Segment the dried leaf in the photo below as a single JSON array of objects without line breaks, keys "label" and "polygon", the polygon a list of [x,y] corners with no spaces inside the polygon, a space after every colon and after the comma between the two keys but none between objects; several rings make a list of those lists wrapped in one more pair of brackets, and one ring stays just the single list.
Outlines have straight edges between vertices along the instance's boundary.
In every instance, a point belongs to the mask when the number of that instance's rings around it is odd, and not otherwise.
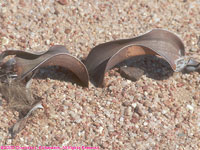
[{"label": "dried leaf", "polygon": [[[18,50],[8,50],[1,53],[0,58],[0,69],[1,73],[0,80],[0,91],[4,98],[7,100],[9,108],[13,109],[19,112],[20,116],[19,115],[20,120],[12,127],[11,132],[13,138],[19,131],[20,131],[24,128],[28,117],[30,116],[31,112],[38,108],[43,108],[41,104],[41,99],[35,99],[28,87],[30,86],[31,80],[37,72],[39,68],[47,66],[60,66],[72,71],[83,83],[84,86],[88,86],[89,78],[87,70],[85,66],[81,61],[69,54],[64,46],[57,45],[52,47],[46,52],[32,53],[27,52]],[[14,55],[15,57],[5,61],[5,58],[10,55]],[[26,85],[22,83],[25,81]],[[14,76],[14,79],[11,78]]]},{"label": "dried leaf", "polygon": [[[13,55],[17,56],[15,58],[16,61],[14,65],[14,69],[13,70],[11,70],[16,72],[18,76],[17,80],[25,80],[26,78],[26,82],[32,78],[33,77],[33,73],[38,69],[42,67],[51,66],[60,66],[65,68],[73,72],[82,82],[84,86],[88,86],[89,82],[89,78],[87,70],[85,66],[80,60],[73,56],[69,54],[67,50],[64,46],[58,45],[51,47],[48,51],[36,53],[32,53],[18,50],[8,50],[3,52],[0,56],[0,62],[2,65],[3,60],[6,56]],[[6,69],[10,70],[9,68]]]},{"label": "dried leaf", "polygon": [[102,86],[105,73],[117,64],[125,60],[134,56],[143,55],[159,55],[163,57],[170,65],[174,71],[178,71],[182,70],[185,66],[188,60],[185,60],[184,56],[185,54],[184,46],[181,40],[178,36],[173,33],[166,30],[159,29],[155,29],[138,37],[137,37],[129,39],[125,39],[113,41],[101,44],[93,48],[89,54],[87,58],[85,63],[87,67],[88,71],[93,78],[97,86]]}]

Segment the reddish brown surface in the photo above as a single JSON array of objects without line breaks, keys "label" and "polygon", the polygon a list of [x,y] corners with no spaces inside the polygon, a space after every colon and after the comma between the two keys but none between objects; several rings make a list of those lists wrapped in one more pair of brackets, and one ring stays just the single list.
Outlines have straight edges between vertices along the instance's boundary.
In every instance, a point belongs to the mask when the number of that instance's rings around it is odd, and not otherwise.
[{"label": "reddish brown surface", "polygon": [[[32,91],[34,92],[45,101],[48,109],[48,115],[45,115],[45,110],[40,109],[33,113],[32,117],[28,119],[25,129],[20,132],[15,139],[9,139],[10,135],[8,129],[18,118],[18,113],[7,109],[6,105],[6,101],[1,98],[2,102],[0,109],[0,145],[15,145],[24,146],[29,145],[42,146],[46,145],[53,146],[98,146],[102,149],[136,149],[140,150],[153,149],[173,149],[188,150],[199,149],[200,145],[199,141],[200,137],[200,89],[199,85],[200,79],[199,73],[194,72],[189,74],[176,73],[172,73],[166,63],[159,59],[151,58],[147,58],[142,60],[126,62],[130,65],[139,65],[145,68],[145,73],[140,80],[136,82],[132,82],[121,77],[117,69],[110,70],[105,77],[106,84],[106,88],[96,88],[90,83],[90,88],[84,88],[76,84],[71,73],[65,74],[58,72],[55,75],[55,69],[50,68],[41,70],[37,78],[33,80]],[[157,27],[167,29],[176,33],[182,38],[186,48],[186,55],[195,57],[199,59],[200,53],[197,43],[200,32],[200,16],[200,5],[198,0],[176,1],[138,0],[140,1],[128,0],[124,1],[114,0],[110,1],[106,0],[96,1],[75,1],[69,0],[67,5],[62,5],[55,1],[51,0],[47,1],[38,0],[32,1],[24,1],[26,5],[19,5],[19,1],[15,0],[1,1],[0,0],[0,50],[13,49],[25,49],[28,51],[37,51],[49,49],[49,45],[61,44],[66,46],[70,53],[80,58],[87,56],[91,48],[101,43],[115,39],[130,38],[138,35]],[[142,115],[138,115],[138,113],[137,106]],[[64,31],[70,28],[70,32]],[[56,27],[60,30],[55,31]]]}]

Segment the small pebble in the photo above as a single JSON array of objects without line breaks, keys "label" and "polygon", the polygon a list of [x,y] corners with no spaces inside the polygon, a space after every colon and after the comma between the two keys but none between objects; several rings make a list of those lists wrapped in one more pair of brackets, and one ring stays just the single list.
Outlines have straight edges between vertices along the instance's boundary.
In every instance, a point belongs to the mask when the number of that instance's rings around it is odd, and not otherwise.
[{"label": "small pebble", "polygon": [[136,106],[134,110],[134,112],[135,112],[140,116],[144,115],[143,114],[140,108],[138,107],[140,106]]},{"label": "small pebble", "polygon": [[188,104],[187,107],[192,113],[194,111],[194,107],[193,106]]},{"label": "small pebble", "polygon": [[2,37],[1,40],[2,45],[7,45],[9,43],[9,39],[5,37]]},{"label": "small pebble", "polygon": [[144,122],[143,125],[146,126],[149,124],[146,122]]},{"label": "small pebble", "polygon": [[121,66],[120,71],[121,76],[125,78],[130,80],[135,81],[139,80],[144,73],[145,72],[141,69],[133,67],[122,67]]},{"label": "small pebble", "polygon": [[65,33],[68,34],[72,31],[69,29],[65,29]]},{"label": "small pebble", "polygon": [[199,35],[197,44],[200,49],[200,37]]},{"label": "small pebble", "polygon": [[99,133],[102,134],[104,128],[101,126],[100,126],[98,130]]},{"label": "small pebble", "polygon": [[125,106],[130,106],[132,104],[128,101],[125,101],[125,103],[124,101],[122,105]]},{"label": "small pebble", "polygon": [[139,116],[135,114],[133,114],[131,120],[131,122],[135,124],[136,123],[139,121]]},{"label": "small pebble", "polygon": [[135,108],[136,108],[137,104],[138,103],[132,103],[132,107]]},{"label": "small pebble", "polygon": [[63,5],[67,5],[68,1],[67,3],[67,0],[58,0],[59,3]]}]

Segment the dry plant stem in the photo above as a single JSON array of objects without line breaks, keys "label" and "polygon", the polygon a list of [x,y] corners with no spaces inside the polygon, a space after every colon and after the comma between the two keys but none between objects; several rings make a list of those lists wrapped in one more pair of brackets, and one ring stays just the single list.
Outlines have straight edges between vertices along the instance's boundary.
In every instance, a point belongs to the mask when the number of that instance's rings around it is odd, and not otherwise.
[{"label": "dry plant stem", "polygon": [[16,124],[14,124],[12,128],[10,130],[12,138],[14,138],[18,132],[19,133],[22,129],[24,129],[25,126],[28,118],[34,110],[38,109],[39,108],[43,108],[41,101],[37,103],[33,106],[32,107],[25,116],[25,117],[22,118],[18,120]]}]

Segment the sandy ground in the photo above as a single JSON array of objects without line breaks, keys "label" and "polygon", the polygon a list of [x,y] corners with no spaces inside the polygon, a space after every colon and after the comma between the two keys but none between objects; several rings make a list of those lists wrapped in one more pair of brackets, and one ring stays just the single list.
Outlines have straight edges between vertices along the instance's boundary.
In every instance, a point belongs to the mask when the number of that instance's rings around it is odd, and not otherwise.
[{"label": "sandy ground", "polygon": [[[8,130],[18,119],[18,113],[6,108],[6,104],[5,100],[1,98],[0,114],[0,146],[10,145],[15,146],[84,146],[97,147],[100,149],[128,149],[149,150],[153,149],[178,150],[200,150],[200,77],[199,73],[195,72],[189,74],[173,73],[168,64],[159,59],[149,57],[132,63],[143,65],[146,71],[140,80],[132,82],[121,77],[116,67],[105,76],[106,88],[96,88],[90,83],[89,88],[84,88],[77,83],[72,74],[68,73],[58,72],[54,67],[42,69],[33,81],[32,90],[47,104],[49,116],[45,114],[43,109],[38,110],[29,118],[26,127],[14,139],[10,139],[11,136]],[[0,50],[3,51],[7,49],[20,49],[28,51],[41,51],[46,50],[51,46],[57,44],[65,45],[71,54],[79,58],[85,58],[93,47],[101,43],[118,39],[134,37],[155,28],[163,28],[174,32],[178,34],[184,42],[186,49],[186,55],[200,58],[200,49],[197,44],[200,33],[200,0],[147,0],[84,0],[86,1],[67,0],[65,5],[62,5],[55,0],[0,0]]]}]

